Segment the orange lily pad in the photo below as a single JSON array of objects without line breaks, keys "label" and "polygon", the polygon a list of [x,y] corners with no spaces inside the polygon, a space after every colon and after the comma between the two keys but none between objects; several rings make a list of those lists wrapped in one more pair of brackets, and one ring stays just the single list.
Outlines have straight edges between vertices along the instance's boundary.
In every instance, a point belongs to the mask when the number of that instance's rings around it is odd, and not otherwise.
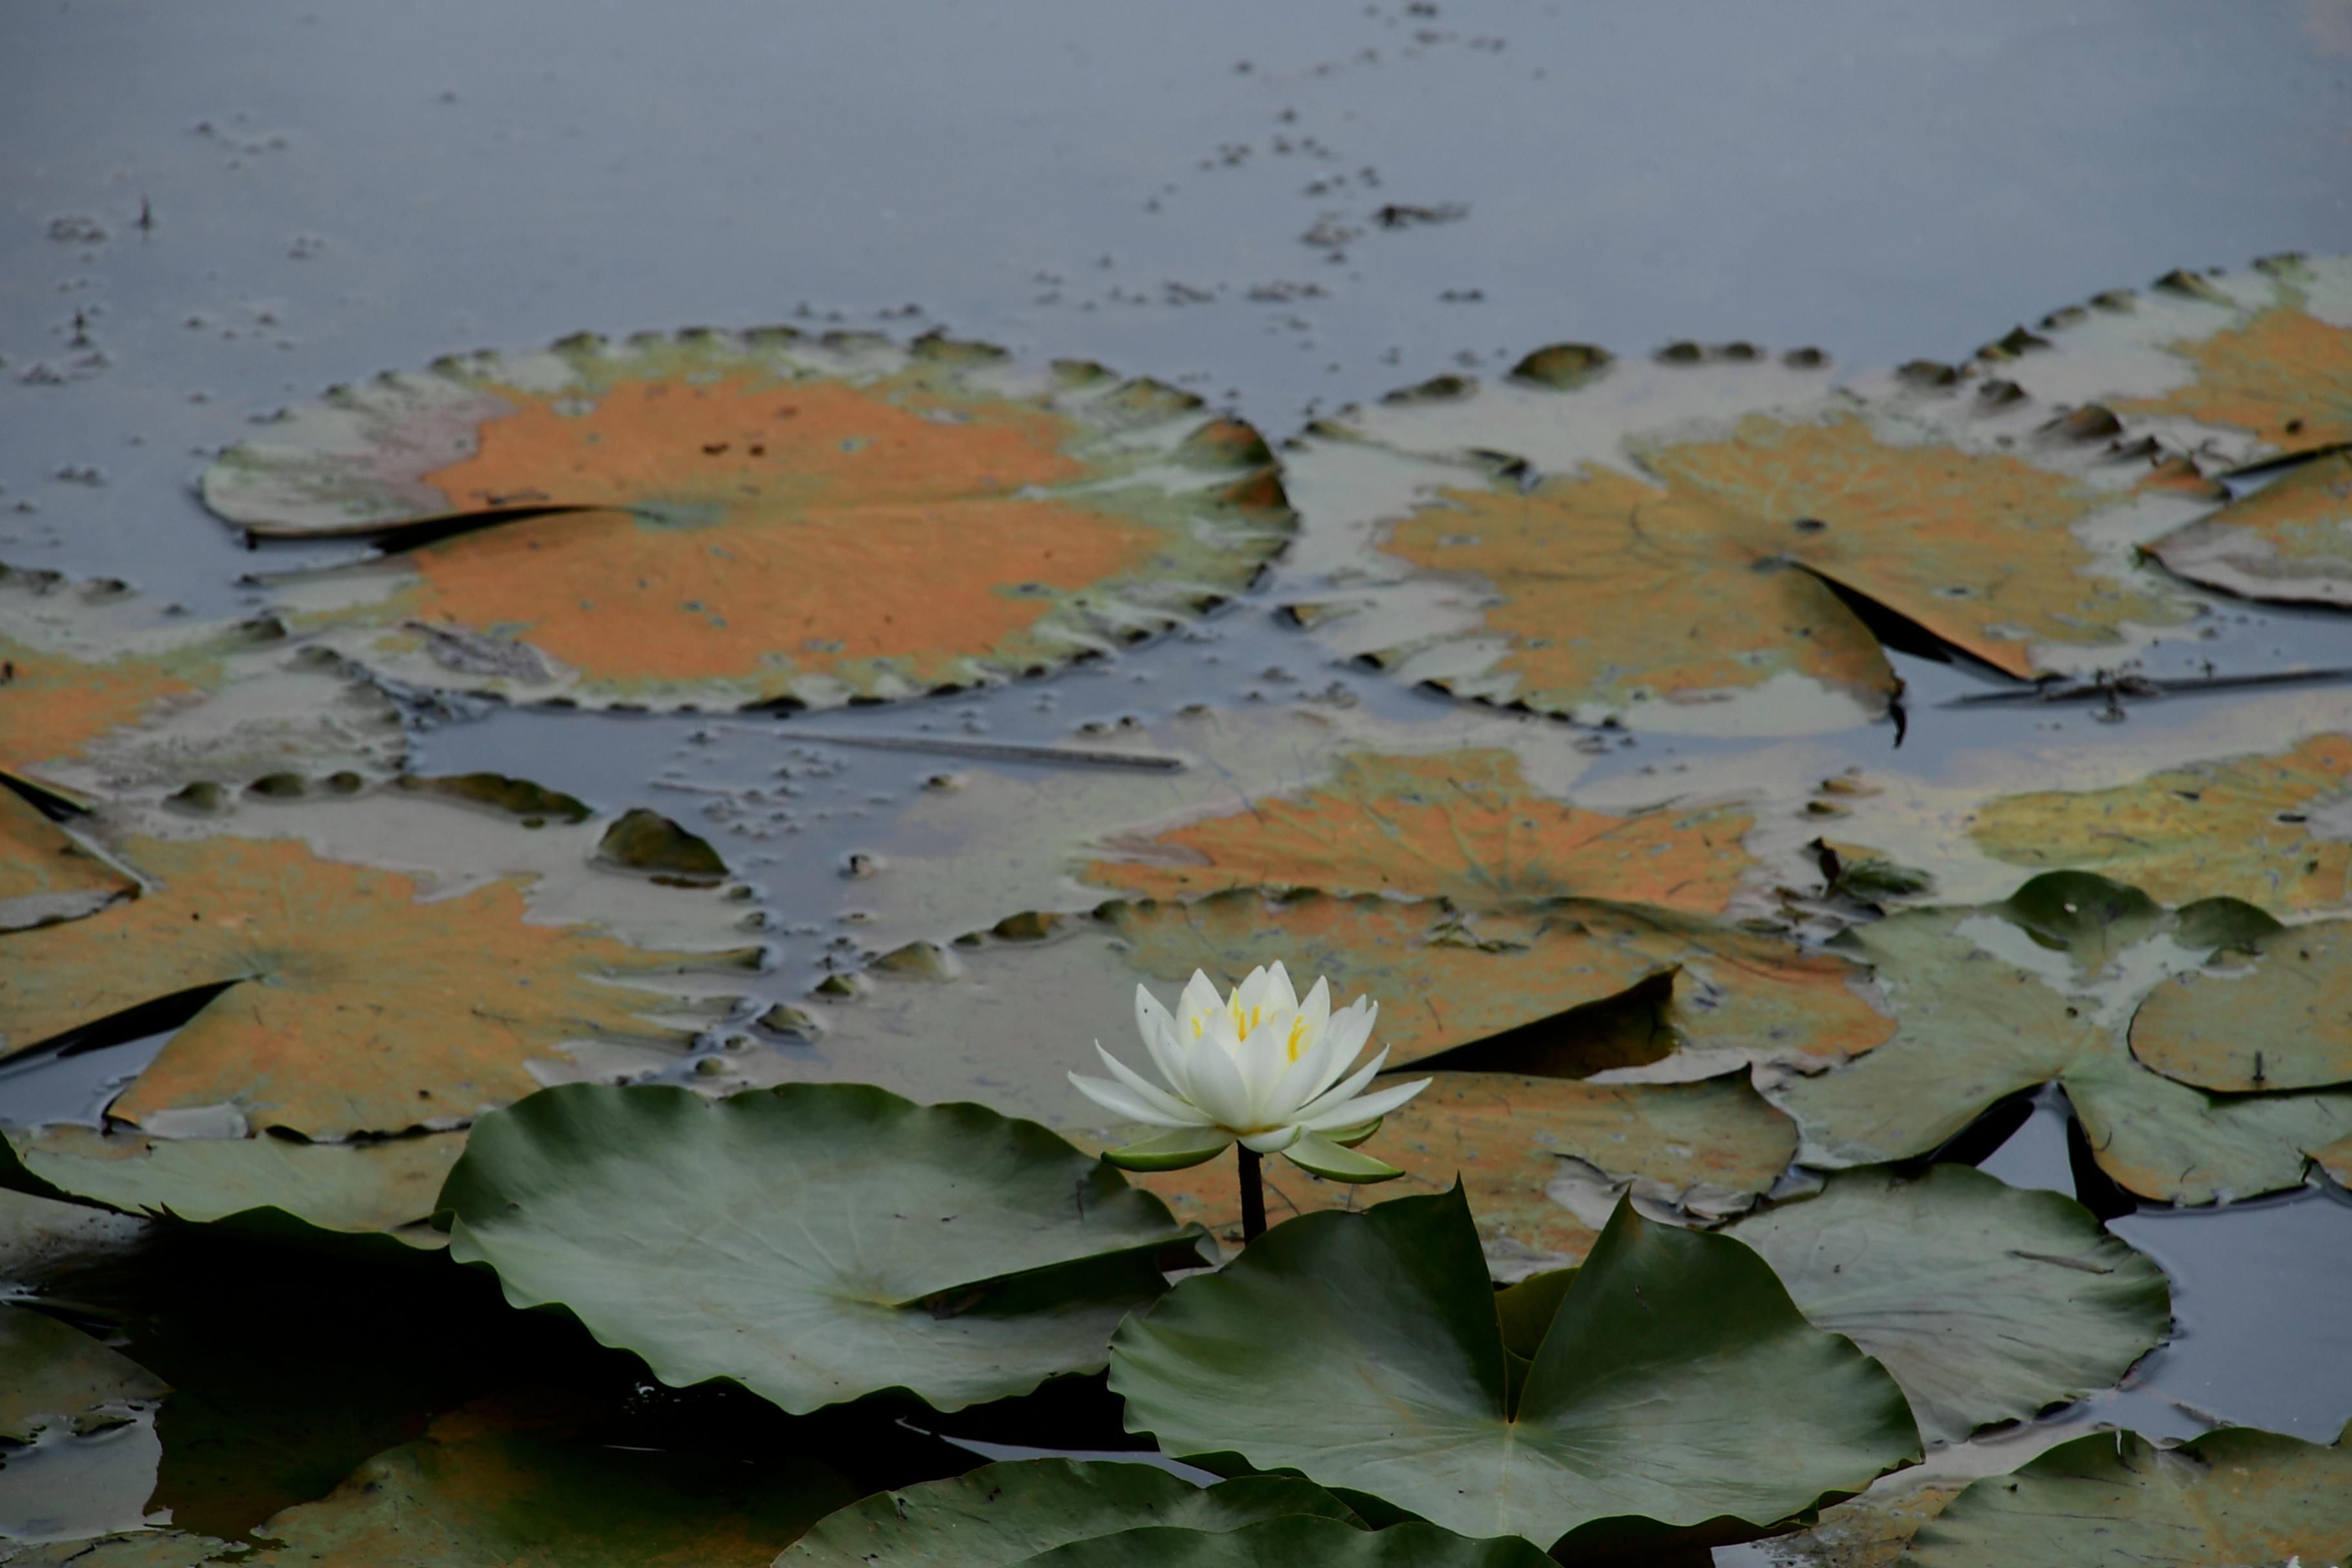
[{"label": "orange lily pad", "polygon": [[1539,795],[1524,781],[1517,754],[1501,749],[1476,749],[1427,755],[1342,754],[1330,778],[1298,795],[1263,796],[1234,811],[1117,845],[1123,857],[1093,860],[1084,873],[1087,881],[1129,894],[1164,900],[1256,885],[1445,898],[1462,909],[1493,908],[1520,900],[1580,895],[1706,914],[1721,913],[1753,863],[1740,846],[1752,820],[1742,807],[1668,805],[1627,816],[1587,810]]},{"label": "orange lily pad", "polygon": [[287,603],[368,664],[436,683],[564,695],[587,702],[820,704],[921,693],[1051,667],[1160,631],[1244,588],[1287,541],[1294,524],[1265,444],[1237,420],[1205,417],[1191,395],[1080,368],[1025,374],[993,351],[928,338],[903,351],[868,339],[813,342],[779,331],[635,339],[623,349],[575,339],[537,356],[442,361],[430,374],[387,378],[295,415],[271,438],[227,452],[205,477],[205,500],[219,515],[265,537],[367,535],[396,548],[373,565],[287,590]]},{"label": "orange lily pad", "polygon": [[[2024,447],[1959,424],[1906,393],[1874,403],[1841,395],[1727,409],[1724,391],[1752,373],[1737,365],[1643,373],[1649,378],[1612,395],[1618,365],[1567,392],[1529,384],[1480,390],[1442,405],[1384,406],[1326,426],[1294,468],[1313,525],[1355,530],[1359,547],[1331,553],[1325,593],[1300,595],[1299,617],[1345,650],[1459,695],[1588,719],[1622,713],[1656,728],[1830,729],[1883,711],[1898,687],[1881,642],[1959,652],[2018,679],[2098,657],[2192,612],[2187,600],[2098,531],[2145,498],[2078,451]],[[2175,522],[2192,504],[2168,496],[2163,516]],[[1733,704],[1712,721],[1698,710]]]},{"label": "orange lily pad", "polygon": [[2336,909],[2352,901],[2352,735],[2317,735],[2282,753],[2220,759],[2157,772],[2131,784],[2084,792],[2036,792],[1996,797],[1979,808],[1969,832],[1988,855],[2021,867],[2093,870],[2135,885],[2168,902],[2225,894],[2286,913]]},{"label": "orange lily pad", "polygon": [[88,919],[0,937],[0,1049],[11,1056],[159,999],[219,987],[112,1107],[112,1116],[142,1127],[171,1126],[178,1114],[220,1115],[320,1140],[461,1122],[541,1087],[530,1065],[583,1040],[676,1045],[690,1031],[655,1016],[682,1005],[657,993],[663,979],[718,960],[646,951],[589,930],[527,921],[521,886],[506,879],[425,905],[412,876],[321,858],[300,843],[215,837],[194,840],[132,839],[119,847],[157,886],[144,897]]},{"label": "orange lily pad", "polygon": [[0,932],[86,915],[135,891],[134,883],[73,839],[0,779]]}]

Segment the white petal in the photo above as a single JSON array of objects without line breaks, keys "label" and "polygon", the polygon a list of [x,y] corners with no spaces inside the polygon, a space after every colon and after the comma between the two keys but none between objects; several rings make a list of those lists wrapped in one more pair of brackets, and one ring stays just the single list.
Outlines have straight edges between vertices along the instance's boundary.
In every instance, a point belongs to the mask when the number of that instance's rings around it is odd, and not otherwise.
[{"label": "white petal", "polygon": [[1295,1123],[1282,1126],[1265,1132],[1252,1134],[1241,1138],[1240,1142],[1254,1152],[1262,1154],[1275,1153],[1288,1148],[1307,1131]]},{"label": "white petal", "polygon": [[1290,1063],[1260,1104],[1261,1115],[1267,1120],[1290,1117],[1296,1110],[1327,1088],[1331,1078],[1336,1075],[1329,1067],[1334,1037],[1326,1030],[1297,1061]]},{"label": "white petal", "polygon": [[1178,1040],[1177,1026],[1170,1014],[1139,984],[1137,996],[1137,1022],[1146,1047],[1154,1066],[1171,1089],[1181,1098],[1187,1092],[1187,1077],[1183,1064],[1186,1054]]},{"label": "white petal", "polygon": [[1271,1091],[1290,1065],[1286,1047],[1291,1019],[1288,1014],[1276,1014],[1265,1017],[1241,1043],[1236,1059],[1251,1092],[1254,1112],[1262,1111]]},{"label": "white petal", "polygon": [[1268,971],[1263,1000],[1266,1013],[1270,1015],[1277,1009],[1297,1012],[1298,999],[1284,963],[1277,960]]},{"label": "white petal", "polygon": [[1360,997],[1355,1003],[1333,1016],[1329,1027],[1333,1051],[1327,1064],[1323,1080],[1308,1089],[1309,1095],[1320,1095],[1357,1061],[1377,1022],[1378,1004]]},{"label": "white petal", "polygon": [[1326,1109],[1316,1116],[1301,1118],[1307,1131],[1325,1131],[1365,1122],[1388,1114],[1425,1089],[1433,1079],[1423,1079],[1345,1101]]},{"label": "white petal", "polygon": [[1185,1100],[1157,1087],[1110,1055],[1097,1043],[1097,1053],[1115,1078],[1142,1103],[1152,1108],[1170,1125],[1206,1124],[1195,1108]]},{"label": "white petal", "polygon": [[1298,1026],[1291,1055],[1296,1061],[1322,1038],[1328,1030],[1331,1014],[1328,981],[1318,978],[1298,1012]]},{"label": "white petal", "polygon": [[1179,1044],[1189,1052],[1203,1037],[1209,1020],[1215,1015],[1226,1010],[1226,1004],[1204,973],[1197,969],[1181,994],[1176,1011]]},{"label": "white petal", "polygon": [[[1198,1110],[1213,1119],[1213,1124],[1237,1131],[1253,1125],[1251,1100],[1241,1070],[1213,1027],[1211,1037],[1190,1058],[1192,1096]],[[1225,1037],[1232,1035],[1230,1019],[1222,1022]]]},{"label": "white petal", "polygon": [[1179,1127],[1201,1123],[1172,1121],[1155,1112],[1118,1086],[1111,1083],[1071,1073],[1066,1076],[1076,1089],[1100,1106],[1127,1120],[1156,1126]]},{"label": "white petal", "polygon": [[1312,1121],[1324,1111],[1350,1099],[1362,1090],[1384,1064],[1388,1051],[1386,1047],[1337,1086],[1327,1090],[1298,1109],[1295,1118],[1303,1122]]}]

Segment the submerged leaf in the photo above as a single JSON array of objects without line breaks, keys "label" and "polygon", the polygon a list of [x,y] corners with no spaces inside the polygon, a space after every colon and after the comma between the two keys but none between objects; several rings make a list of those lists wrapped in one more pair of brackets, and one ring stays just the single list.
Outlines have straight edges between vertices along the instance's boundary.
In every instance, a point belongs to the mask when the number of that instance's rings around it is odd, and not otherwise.
[{"label": "submerged leaf", "polygon": [[907,349],[776,331],[635,338],[624,348],[575,339],[541,354],[446,361],[425,374],[387,377],[290,416],[268,440],[232,449],[205,475],[205,500],[221,516],[268,535],[370,534],[412,548],[357,574],[288,590],[288,600],[368,663],[437,684],[566,692],[583,701],[838,701],[908,694],[1045,668],[1163,629],[1248,585],[1294,527],[1265,443],[1234,420],[1202,421],[1197,399],[1139,384],[1040,376],[935,338]]},{"label": "submerged leaf", "polygon": [[2172,1321],[2168,1286],[2157,1264],[2105,1231],[2087,1209],[2053,1192],[2017,1190],[1965,1165],[1936,1164],[1916,1177],[1876,1169],[1834,1173],[1818,1195],[1785,1203],[1736,1222],[1728,1234],[1761,1253],[1810,1321],[1847,1335],[1896,1377],[1928,1441],[1957,1440],[1992,1422],[2030,1419],[2043,1409],[2112,1385],[2142,1354],[2168,1337]]},{"label": "submerged leaf", "polygon": [[1475,1225],[1460,1193],[1393,1200],[1361,1215],[1315,1215],[1275,1227],[1220,1273],[1190,1279],[1118,1331],[1110,1384],[1127,1402],[1129,1424],[1179,1455],[1231,1457],[1260,1469],[1294,1469],[1322,1485],[1371,1494],[1452,1530],[1578,1545],[1682,1530],[1717,1541],[1748,1538],[1918,1456],[1917,1435],[1893,1379],[1845,1339],[1808,1325],[1760,1258],[1731,1240],[1657,1225],[1622,1206],[1561,1298],[1513,1408],[1495,1295],[1479,1262]]},{"label": "submerged leaf", "polygon": [[2317,1565],[2352,1557],[2352,1445],[2342,1437],[2331,1447],[2248,1427],[2213,1431],[2178,1447],[2161,1447],[2131,1432],[2096,1432],[2053,1447],[2010,1475],[1985,1476],[1920,1528],[1902,1563],[1906,1568],[2013,1568],[2042,1563],[2077,1568],[2133,1568],[2158,1562],[2183,1568],[2232,1568],[2244,1563],[2280,1563],[2298,1555]]},{"label": "submerged leaf", "polygon": [[921,1107],[866,1085],[794,1085],[709,1102],[684,1089],[573,1084],[547,1090],[478,1122],[442,1194],[457,1259],[490,1265],[516,1306],[562,1305],[604,1342],[631,1349],[673,1387],[728,1377],[796,1415],[885,1389],[904,1388],[943,1410],[1027,1392],[1050,1376],[1100,1368],[1113,1325],[1165,1287],[1154,1255],[1192,1241],[1160,1202],[1041,1128],[970,1104]]}]

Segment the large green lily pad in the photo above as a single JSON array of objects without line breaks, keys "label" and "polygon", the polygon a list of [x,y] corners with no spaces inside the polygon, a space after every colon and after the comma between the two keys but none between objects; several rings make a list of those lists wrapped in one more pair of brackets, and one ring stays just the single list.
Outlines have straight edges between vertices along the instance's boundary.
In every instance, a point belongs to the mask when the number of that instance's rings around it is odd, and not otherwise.
[{"label": "large green lily pad", "polygon": [[874,1494],[823,1520],[778,1560],[784,1568],[1008,1568],[1061,1546],[1147,1526],[1218,1533],[1269,1519],[1305,1515],[1357,1522],[1349,1506],[1308,1482],[1286,1477],[1244,1477],[1204,1489],[1150,1464],[1037,1459],[998,1462],[958,1476]]},{"label": "large green lily pad", "polygon": [[907,695],[1041,669],[1159,631],[1244,589],[1287,540],[1295,525],[1266,446],[1246,425],[1202,415],[1198,398],[1151,383],[1118,383],[1092,366],[1028,373],[995,351],[931,337],[907,348],[845,335],[819,342],[776,330],[638,337],[618,347],[586,336],[520,358],[476,355],[340,392],[220,458],[205,477],[205,500],[222,517],[264,536],[366,535],[405,546],[372,567],[286,589],[289,608],[373,667],[421,681],[603,702],[815,703]]},{"label": "large green lily pad", "polygon": [[742,960],[647,951],[593,930],[528,921],[524,886],[502,879],[425,905],[415,876],[322,858],[297,840],[129,838],[116,848],[157,885],[143,896],[80,921],[0,936],[8,981],[0,991],[0,1050],[14,1056],[160,999],[221,986],[114,1104],[115,1117],[161,1131],[183,1117],[225,1107],[244,1121],[322,1141],[427,1125],[451,1126],[540,1087],[530,1067],[575,1041],[677,1044],[692,1032],[662,1016],[693,1013],[678,978]]},{"label": "large green lily pad", "polygon": [[1979,908],[1910,910],[1841,936],[1837,944],[1873,964],[1895,1016],[1895,1037],[1843,1068],[1784,1082],[1771,1096],[1804,1130],[1810,1160],[1827,1164],[1863,1164],[1909,1157],[1934,1150],[2000,1100],[2048,1081],[2064,1088],[2099,1166],[2126,1189],[2161,1201],[2202,1203],[2288,1188],[2304,1181],[2309,1157],[2352,1134],[2352,1092],[2216,1097],[2152,1071],[2132,1057],[2126,1037],[2133,1011],[2156,984],[2276,926],[2252,907],[2218,899],[2167,910],[2137,890],[2084,872],[2054,872],[2029,880],[2008,900]]},{"label": "large green lily pad", "polygon": [[866,1085],[796,1085],[709,1101],[683,1089],[572,1084],[547,1090],[480,1121],[443,1192],[455,1258],[491,1266],[514,1305],[568,1308],[603,1342],[632,1350],[674,1387],[730,1378],[794,1414],[895,1388],[947,1409],[1027,1392],[1050,1376],[1100,1368],[1114,1324],[1164,1288],[1154,1255],[1192,1238],[1160,1202],[1043,1129],[970,1104],[922,1107]]},{"label": "large green lily pad", "polygon": [[[2077,451],[1949,420],[1903,395],[1865,402],[1777,368],[1719,363],[1691,368],[1615,365],[1563,391],[1532,381],[1353,412],[1325,426],[1292,464],[1296,491],[1314,524],[1302,560],[1326,564],[1326,588],[1301,595],[1298,615],[1340,649],[1461,695],[1585,718],[1622,715],[1644,727],[1785,732],[1836,728],[1880,712],[1897,688],[1880,635],[1954,648],[2017,678],[2101,661],[2191,613],[2187,596],[2132,559],[2130,542],[2196,515],[2210,502],[2147,497]],[[1339,536],[1317,551],[1315,528]]]},{"label": "large green lily pad", "polygon": [[2251,1428],[2231,1428],[2167,1449],[2129,1432],[2095,1433],[2053,1447],[2011,1474],[1979,1479],[1919,1530],[1902,1562],[1906,1568],[2127,1568],[2158,1562],[2184,1568],[2282,1563],[2298,1555],[2315,1565],[2352,1558],[2352,1446],[2341,1437],[2332,1447]]},{"label": "large green lily pad", "polygon": [[2005,795],[1985,803],[1973,814],[1969,831],[1979,847],[1999,859],[2023,867],[2095,871],[2131,883],[2168,902],[2222,895],[2242,899],[2284,913],[2331,910],[2352,900],[2352,736],[2332,733],[2314,736],[2282,752],[2217,759],[2155,772],[2134,783],[2099,790]]},{"label": "large green lily pad", "polygon": [[1019,1561],[1034,1568],[1289,1568],[1292,1564],[1313,1563],[1321,1568],[1541,1568],[1551,1560],[1524,1540],[1510,1539],[1472,1540],[1423,1523],[1407,1522],[1377,1531],[1364,1531],[1341,1521],[1306,1516],[1292,1516],[1250,1523],[1229,1531],[1208,1531],[1150,1525],[1070,1543]]},{"label": "large green lily pad", "polygon": [[1849,1336],[1896,1377],[1928,1441],[1955,1441],[1993,1422],[2029,1419],[2043,1409],[2111,1385],[2171,1331],[2170,1290],[2160,1268],[2103,1228],[2086,1209],[2056,1193],[2017,1190],[1965,1165],[1938,1164],[1916,1176],[1878,1169],[1834,1173],[1820,1194],[1744,1217],[1728,1233],[1763,1255],[1809,1320]]},{"label": "large green lily pad", "polygon": [[2137,1060],[2174,1079],[2212,1091],[2302,1090],[2352,1082],[2352,922],[2334,921],[2275,931],[2254,938],[2243,951],[2225,952],[2210,968],[2177,974],[2155,988],[2134,1015],[2130,1028],[2131,1049]]},{"label": "large green lily pad", "polygon": [[1435,1523],[1470,1534],[1517,1534],[1546,1547],[1680,1530],[1722,1540],[1751,1537],[1820,1502],[1861,1490],[1878,1473],[1919,1457],[1918,1435],[1894,1379],[1845,1338],[1808,1324],[1759,1256],[1728,1238],[1654,1224],[1622,1206],[1561,1299],[1521,1384],[1512,1387],[1494,1293],[1480,1264],[1475,1224],[1460,1193],[1383,1203],[1364,1215],[1314,1215],[1275,1227],[1219,1274],[1189,1279],[1121,1329],[1114,1345],[1110,1386],[1128,1402],[1128,1424],[1177,1454],[1301,1473],[1324,1486],[1372,1494]]},{"label": "large green lily pad", "polygon": [[462,1131],[320,1144],[268,1134],[162,1140],[119,1128],[106,1132],[69,1124],[0,1133],[0,1185],[142,1216],[165,1216],[286,1239],[399,1252],[410,1248],[437,1249],[446,1238],[427,1224],[441,1184],[465,1145]]}]

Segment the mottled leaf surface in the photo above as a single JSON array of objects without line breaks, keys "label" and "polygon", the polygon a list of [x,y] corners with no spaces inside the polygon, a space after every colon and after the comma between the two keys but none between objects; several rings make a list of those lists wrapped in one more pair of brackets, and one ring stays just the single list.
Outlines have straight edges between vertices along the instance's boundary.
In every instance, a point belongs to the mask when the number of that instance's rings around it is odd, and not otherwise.
[{"label": "mottled leaf surface", "polygon": [[1896,1377],[1927,1440],[1957,1440],[1994,1421],[2029,1420],[2042,1410],[2111,1385],[2145,1352],[2168,1337],[2172,1321],[2168,1285],[2157,1264],[2106,1232],[2086,1209],[2056,1193],[2017,1190],[1967,1166],[1937,1163],[1915,1177],[1878,1169],[1832,1173],[1822,1192],[1739,1219],[1727,1233],[1759,1250],[1813,1323],[1849,1336]]},{"label": "mottled leaf surface", "polygon": [[2284,929],[2259,937],[2245,950],[2223,952],[2206,969],[2177,974],[2156,987],[2135,1013],[2130,1027],[2131,1048],[2137,1060],[2174,1079],[2210,1090],[2230,1092],[2305,1089],[2352,1082],[2352,922],[2333,921]]}]

